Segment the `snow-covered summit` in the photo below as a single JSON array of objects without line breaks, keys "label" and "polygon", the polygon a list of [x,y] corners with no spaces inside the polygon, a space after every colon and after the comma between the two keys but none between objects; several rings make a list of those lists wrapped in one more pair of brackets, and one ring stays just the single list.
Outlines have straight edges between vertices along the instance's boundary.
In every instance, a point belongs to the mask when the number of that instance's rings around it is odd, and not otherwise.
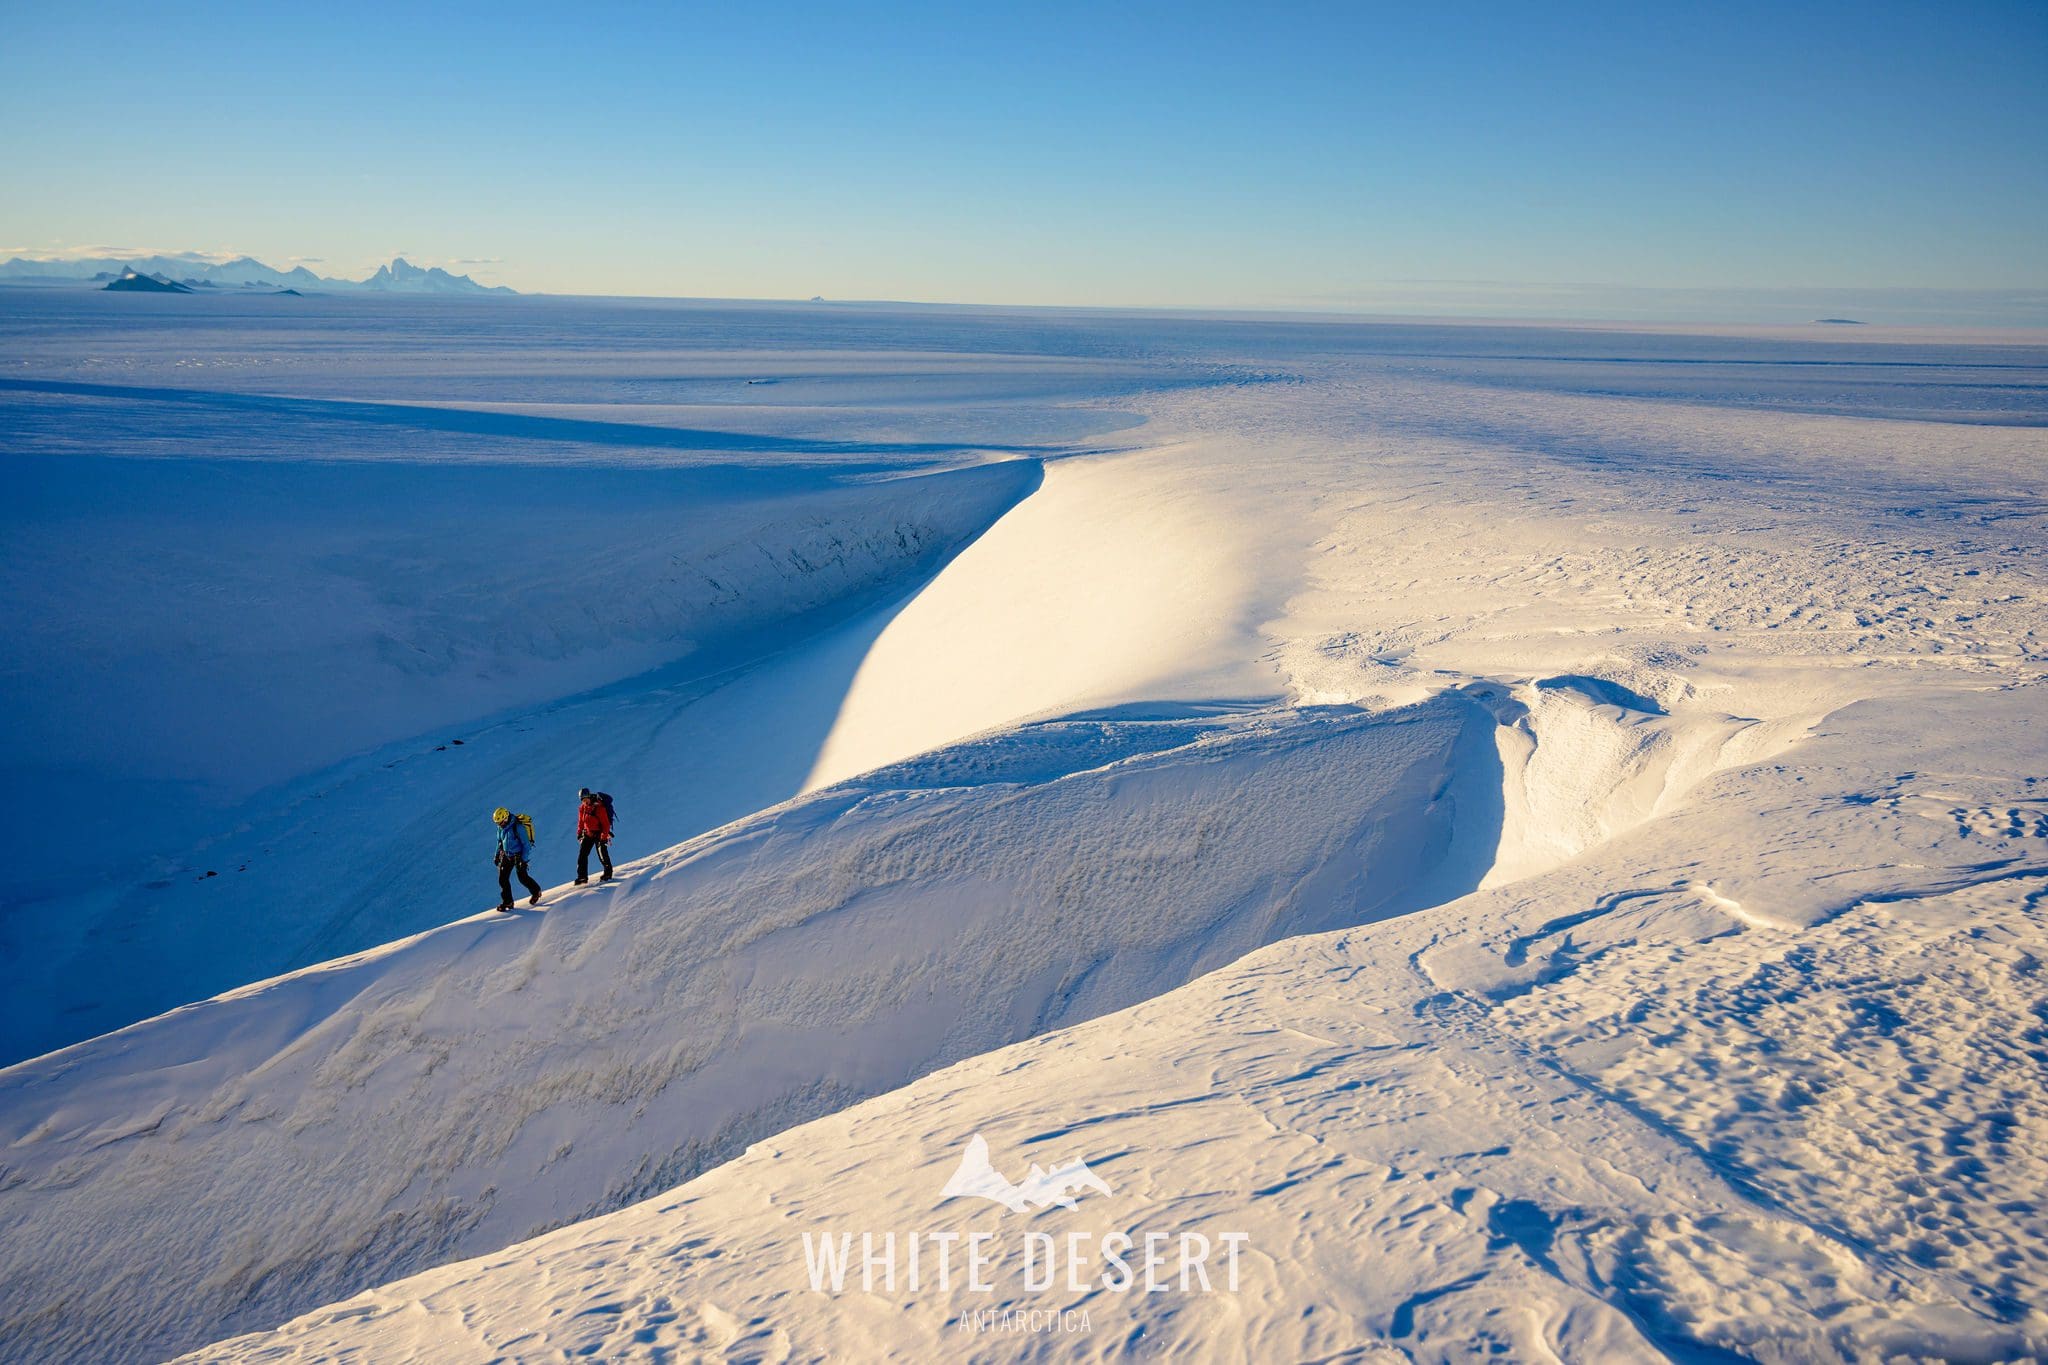
[{"label": "snow-covered summit", "polygon": [[412,265],[402,257],[382,266],[359,286],[365,289],[382,292],[428,293],[492,293],[509,294],[516,292],[507,287],[480,285],[468,276],[453,274],[437,266],[423,269]]},{"label": "snow-covered summit", "polygon": [[140,273],[131,268],[123,271],[119,276],[107,282],[104,286],[106,291],[125,292],[190,293],[194,292],[191,286],[165,276]]}]

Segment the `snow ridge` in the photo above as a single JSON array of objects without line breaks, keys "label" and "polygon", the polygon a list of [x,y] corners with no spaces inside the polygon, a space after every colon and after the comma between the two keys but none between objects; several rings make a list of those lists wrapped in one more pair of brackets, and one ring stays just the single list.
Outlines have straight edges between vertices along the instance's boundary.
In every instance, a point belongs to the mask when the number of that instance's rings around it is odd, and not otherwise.
[{"label": "snow ridge", "polygon": [[[0,596],[24,621],[18,663],[0,682],[14,724],[0,751],[17,802],[76,808],[81,857],[59,876],[22,878],[19,912],[0,917],[0,946],[44,966],[0,1001],[0,1059],[25,1057],[239,984],[417,932],[475,902],[477,816],[509,800],[549,823],[551,858],[596,741],[612,777],[640,795],[631,826],[643,851],[709,828],[801,791],[853,663],[826,650],[763,677],[758,664],[888,611],[1039,484],[1037,461],[1012,461],[850,484],[824,471],[673,470],[644,475],[490,469],[453,482],[434,469],[287,469],[243,475],[186,461],[136,475],[167,510],[142,517],[113,546],[77,530],[70,515],[24,524],[0,559]],[[750,688],[781,703],[775,712],[733,706],[729,683],[752,668]],[[94,469],[47,479],[49,498],[80,496]],[[322,503],[289,534],[274,529],[302,497]],[[28,862],[35,821],[24,817],[6,837]],[[183,780],[185,814],[164,814],[166,785]],[[104,715],[148,715],[148,733],[99,722]],[[161,612],[162,593],[182,602],[174,622]],[[36,762],[54,751],[69,756],[56,772]]]},{"label": "snow ridge", "polygon": [[[1404,913],[1475,885],[1490,858],[1499,781],[1489,711],[1454,695],[1383,716],[1349,708],[1048,723],[965,745],[803,798],[630,867],[625,884],[557,894],[544,914],[473,918],[382,949],[242,989],[0,1073],[1,1267],[17,1294],[53,1311],[0,1329],[0,1355],[95,1351],[108,1359],[141,1359],[270,1322],[418,1268],[494,1248],[662,1191],[779,1130],[957,1059],[1142,1001],[1278,937]],[[109,1243],[99,1229],[143,1222],[156,1229],[143,1245]]]}]

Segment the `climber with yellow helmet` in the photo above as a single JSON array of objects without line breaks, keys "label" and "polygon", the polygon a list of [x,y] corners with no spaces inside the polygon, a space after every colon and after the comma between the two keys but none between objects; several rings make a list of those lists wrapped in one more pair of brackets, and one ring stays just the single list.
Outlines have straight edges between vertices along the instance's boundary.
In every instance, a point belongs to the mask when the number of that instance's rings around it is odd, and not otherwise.
[{"label": "climber with yellow helmet", "polygon": [[528,905],[538,905],[542,899],[542,888],[528,873],[528,861],[536,841],[531,818],[525,815],[515,815],[502,805],[493,812],[493,820],[498,829],[497,848],[494,859],[498,871],[501,899],[498,911],[508,913],[515,909],[511,881],[514,872],[530,895]]}]

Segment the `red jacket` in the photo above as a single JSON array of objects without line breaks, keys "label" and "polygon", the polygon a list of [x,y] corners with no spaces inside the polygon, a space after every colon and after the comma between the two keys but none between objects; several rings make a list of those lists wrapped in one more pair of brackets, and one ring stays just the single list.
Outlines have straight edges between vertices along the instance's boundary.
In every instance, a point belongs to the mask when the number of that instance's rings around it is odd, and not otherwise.
[{"label": "red jacket", "polygon": [[580,804],[577,831],[579,838],[595,838],[608,841],[612,831],[610,814],[600,802],[591,801]]}]

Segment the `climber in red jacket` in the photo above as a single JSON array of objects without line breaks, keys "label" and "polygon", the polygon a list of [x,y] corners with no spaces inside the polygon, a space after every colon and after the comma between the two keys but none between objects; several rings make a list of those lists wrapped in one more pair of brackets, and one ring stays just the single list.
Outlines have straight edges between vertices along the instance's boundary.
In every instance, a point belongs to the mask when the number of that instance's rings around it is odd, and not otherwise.
[{"label": "climber in red jacket", "polygon": [[615,879],[608,846],[613,831],[613,811],[610,796],[584,788],[580,790],[577,831],[580,843],[575,882],[579,885],[587,884],[589,858],[593,847],[599,852],[602,868],[601,883]]}]

